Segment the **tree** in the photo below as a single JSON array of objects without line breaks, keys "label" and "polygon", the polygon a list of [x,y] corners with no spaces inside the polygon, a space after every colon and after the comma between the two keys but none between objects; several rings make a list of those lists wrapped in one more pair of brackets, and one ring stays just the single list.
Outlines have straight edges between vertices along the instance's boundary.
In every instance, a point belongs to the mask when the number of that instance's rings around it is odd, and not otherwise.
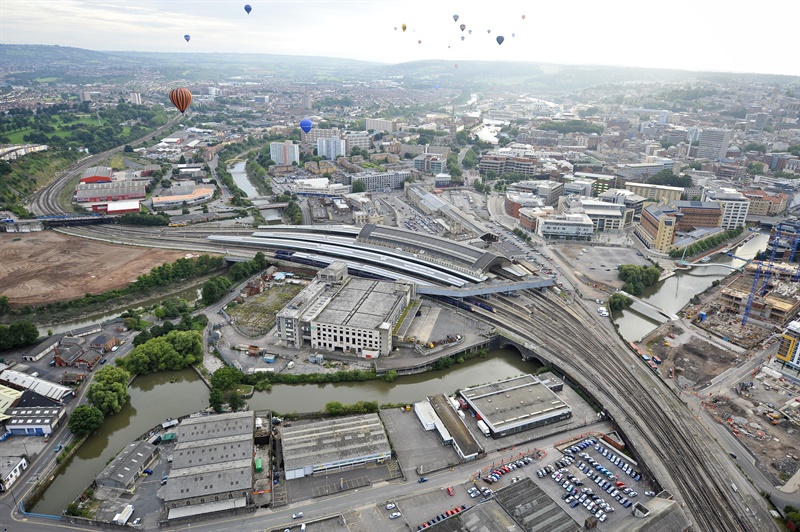
[{"label": "tree", "polygon": [[128,398],[128,383],[130,379],[130,374],[124,369],[119,367],[108,366],[95,373],[95,381],[90,386],[87,392],[87,397],[90,404],[96,407],[106,416],[112,414],[118,413],[122,408]]},{"label": "tree", "polygon": [[123,151],[126,153],[133,153],[134,151],[133,147],[129,145],[125,145]]},{"label": "tree", "polygon": [[239,370],[232,367],[226,366],[216,370],[210,377],[210,381],[213,388],[225,391],[232,389],[239,385],[244,377],[244,374]]},{"label": "tree", "polygon": [[99,409],[93,406],[87,405],[80,405],[71,414],[68,421],[68,428],[75,436],[79,438],[91,433],[102,425],[104,418],[103,412]]},{"label": "tree", "polygon": [[181,155],[178,161],[178,164],[186,164],[186,160],[184,155]]},{"label": "tree", "polygon": [[226,396],[226,401],[231,410],[235,412],[241,409],[246,405],[246,401],[240,396],[236,390],[231,390]]},{"label": "tree", "polygon": [[364,192],[366,191],[366,187],[362,179],[357,179],[353,181],[352,186],[352,193],[357,193]]},{"label": "tree", "polygon": [[621,310],[627,307],[632,303],[631,299],[624,295],[619,293],[614,293],[616,294],[612,294],[608,301],[609,308],[612,310]]},{"label": "tree", "polygon": [[217,389],[212,389],[209,398],[209,404],[214,411],[219,413],[223,411],[223,407],[225,400],[224,394],[221,390]]}]

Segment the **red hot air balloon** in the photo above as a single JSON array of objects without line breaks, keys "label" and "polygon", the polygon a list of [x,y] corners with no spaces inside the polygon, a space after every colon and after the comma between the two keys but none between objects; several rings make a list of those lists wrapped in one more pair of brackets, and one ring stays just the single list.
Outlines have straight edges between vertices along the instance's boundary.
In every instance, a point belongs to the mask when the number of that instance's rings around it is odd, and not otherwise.
[{"label": "red hot air balloon", "polygon": [[183,114],[192,102],[192,94],[188,89],[184,88],[177,88],[170,91],[169,96],[170,100],[177,109]]}]

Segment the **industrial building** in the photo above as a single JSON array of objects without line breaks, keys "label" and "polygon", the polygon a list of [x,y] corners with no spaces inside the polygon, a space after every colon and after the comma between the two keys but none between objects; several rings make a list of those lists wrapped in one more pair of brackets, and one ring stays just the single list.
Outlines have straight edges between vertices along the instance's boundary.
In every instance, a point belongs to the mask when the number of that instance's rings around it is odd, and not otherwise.
[{"label": "industrial building", "polygon": [[337,349],[368,358],[387,355],[391,352],[393,328],[415,294],[413,284],[349,278],[346,262],[335,262],[319,271],[316,279],[291,301],[276,317],[278,336],[286,344],[300,349],[307,340],[312,348],[333,351]]},{"label": "industrial building", "polygon": [[212,199],[214,194],[215,189],[209,186],[202,186],[186,192],[176,190],[177,193],[169,195],[153,197],[152,202],[154,209],[170,209],[179,208],[185,205],[193,205],[207,201]]},{"label": "industrial building", "polygon": [[80,183],[106,183],[111,182],[113,173],[112,167],[101,167],[97,166],[95,167],[90,167],[84,171],[80,180]]},{"label": "industrial building", "polygon": [[0,363],[0,384],[2,384],[18,390],[30,390],[44,396],[59,402],[63,402],[74,395],[74,390],[70,388],[56,384],[46,380],[13,370],[7,369],[9,366]]},{"label": "industrial building", "polygon": [[563,401],[545,384],[533,375],[527,374],[514,378],[462,390],[460,394],[479,419],[487,425],[493,439],[562,421],[572,416],[572,408]]},{"label": "industrial building", "polygon": [[131,490],[136,479],[158,455],[158,448],[144,440],[139,440],[129,444],[111,461],[95,479],[96,485],[125,490]]},{"label": "industrial building", "polygon": [[65,415],[66,407],[58,402],[28,390],[21,392],[0,385],[0,400],[5,404],[10,404],[6,401],[2,401],[4,396],[13,399],[9,407],[0,410],[0,420],[4,421],[7,430],[18,436],[49,436],[60,423]]},{"label": "industrial building", "polygon": [[387,460],[391,459],[391,448],[383,426],[377,414],[365,414],[331,419],[303,424],[294,423],[292,427],[283,427],[281,436],[286,480],[296,479],[322,472]]},{"label": "industrial building", "polygon": [[249,503],[253,489],[253,457],[255,420],[253,412],[235,412],[225,414],[191,417],[182,421],[178,427],[171,472],[163,493],[164,506],[168,511],[168,520],[206,514],[243,507]]}]

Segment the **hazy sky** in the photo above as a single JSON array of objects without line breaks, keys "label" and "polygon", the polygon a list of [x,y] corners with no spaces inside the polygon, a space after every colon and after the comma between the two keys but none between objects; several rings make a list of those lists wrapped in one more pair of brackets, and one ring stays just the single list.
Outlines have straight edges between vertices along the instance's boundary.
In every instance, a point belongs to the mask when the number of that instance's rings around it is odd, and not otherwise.
[{"label": "hazy sky", "polygon": [[[169,52],[248,52],[342,57],[391,63],[424,59],[475,60],[522,60],[553,63],[596,64],[800,75],[799,44],[793,23],[800,17],[800,0],[575,0],[523,1],[495,0],[289,0],[279,1],[193,0],[1,0],[0,5],[0,41],[10,44],[53,44],[99,50],[121,50]],[[506,39],[501,46],[494,39],[500,34]],[[247,2],[253,7],[249,16],[243,8]],[[191,34],[190,43],[184,41],[183,34]],[[468,31],[461,32],[458,25],[465,24]]]}]

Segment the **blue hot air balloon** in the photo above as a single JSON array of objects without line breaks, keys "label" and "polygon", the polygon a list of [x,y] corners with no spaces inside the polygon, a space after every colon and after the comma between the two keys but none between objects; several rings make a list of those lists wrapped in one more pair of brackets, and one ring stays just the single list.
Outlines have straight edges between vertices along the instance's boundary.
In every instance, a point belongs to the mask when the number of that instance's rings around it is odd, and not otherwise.
[{"label": "blue hot air balloon", "polygon": [[249,15],[252,9],[252,7],[248,4],[244,6],[244,9],[247,13]]},{"label": "blue hot air balloon", "polygon": [[502,36],[498,36],[496,39],[497,42],[499,46],[500,45],[504,42],[504,37]]},{"label": "blue hot air balloon", "polygon": [[434,87],[436,91],[437,89],[437,92],[439,88],[439,84],[435,84]]},{"label": "blue hot air balloon", "polygon": [[191,37],[189,36],[191,35],[187,34],[185,36],[184,34],[184,38],[188,44],[188,41],[189,43]]},{"label": "blue hot air balloon", "polygon": [[312,129],[313,125],[312,121],[310,119],[306,118],[307,119],[303,119],[300,123],[300,127],[306,134]]}]

